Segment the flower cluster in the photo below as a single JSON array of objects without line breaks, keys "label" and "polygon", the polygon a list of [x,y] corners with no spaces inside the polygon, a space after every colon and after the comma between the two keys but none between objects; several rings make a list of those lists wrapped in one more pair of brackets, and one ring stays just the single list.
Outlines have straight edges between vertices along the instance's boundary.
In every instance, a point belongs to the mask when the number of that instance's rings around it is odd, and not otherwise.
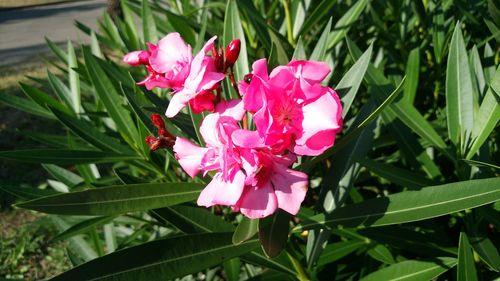
[{"label": "flower cluster", "polygon": [[[299,156],[316,156],[333,146],[336,135],[342,128],[341,105],[335,90],[320,84],[331,71],[324,62],[300,60],[292,61],[286,65],[276,67],[269,73],[266,59],[260,59],[253,63],[252,72],[236,84],[232,69],[240,50],[240,40],[233,40],[226,49],[225,55],[214,47],[215,37],[211,38],[194,58],[191,49],[177,33],[170,33],[155,45],[149,43],[148,50],[131,52],[124,57],[124,61],[134,66],[145,65],[150,74],[141,83],[149,89],[154,87],[171,88],[174,93],[166,112],[167,117],[173,117],[188,104],[194,112],[208,111],[212,112],[205,117],[200,127],[200,133],[206,145],[202,148],[181,137],[177,137],[173,149],[181,166],[189,176],[194,177],[201,172],[204,176],[211,172],[212,180],[201,193],[197,203],[202,206],[226,205],[252,219],[266,217],[279,208],[296,215],[307,192],[308,176],[304,173],[290,168]],[[232,83],[242,99],[222,100],[220,83],[227,75]],[[249,130],[248,122],[253,122],[256,130]],[[162,140],[163,132],[158,139],[150,137],[148,144],[154,140]]]}]

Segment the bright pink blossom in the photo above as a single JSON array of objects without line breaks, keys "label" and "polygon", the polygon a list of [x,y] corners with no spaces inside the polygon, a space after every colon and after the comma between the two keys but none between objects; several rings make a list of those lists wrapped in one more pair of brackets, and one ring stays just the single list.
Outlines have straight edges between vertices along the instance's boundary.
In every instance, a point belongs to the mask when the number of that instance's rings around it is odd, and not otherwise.
[{"label": "bright pink blossom", "polygon": [[239,87],[242,94],[246,110],[254,112],[253,116],[257,129],[265,144],[271,147],[275,153],[282,153],[288,150],[300,155],[307,155],[316,156],[333,146],[336,134],[341,130],[342,124],[341,114],[342,110],[340,101],[335,91],[328,87],[322,86],[320,83],[330,71],[327,65],[321,62],[307,61],[293,61],[285,66],[278,66],[268,76],[266,59],[262,59],[255,62],[250,83],[244,81],[240,82]]},{"label": "bright pink blossom", "polygon": [[169,33],[155,45],[148,42],[148,51],[134,51],[129,53],[124,56],[123,61],[133,66],[144,65],[149,73],[147,77],[138,83],[140,85],[145,85],[148,91],[155,87],[173,89],[174,95],[167,109],[166,116],[173,117],[189,103],[195,112],[201,112],[205,110],[213,111],[215,98],[211,92],[218,87],[218,83],[224,78],[224,74],[215,67],[213,58],[206,54],[213,49],[216,36],[212,37],[205,45],[195,57],[193,57],[191,46],[185,43],[178,33]]},{"label": "bright pink blossom", "polygon": [[182,138],[178,138],[173,148],[180,164],[187,173],[193,177],[199,172],[217,171],[212,180],[201,193],[198,199],[198,205],[209,207],[215,205],[221,205],[232,206],[234,210],[239,211],[249,218],[260,218],[271,215],[278,207],[292,214],[297,213],[304,198],[307,190],[307,175],[301,172],[295,171],[288,168],[295,160],[295,155],[275,155],[266,147],[258,132],[240,129],[236,122],[242,119],[244,112],[241,101],[233,101],[219,103],[216,113],[207,115],[200,128],[200,132],[206,144],[206,148],[201,148]]}]

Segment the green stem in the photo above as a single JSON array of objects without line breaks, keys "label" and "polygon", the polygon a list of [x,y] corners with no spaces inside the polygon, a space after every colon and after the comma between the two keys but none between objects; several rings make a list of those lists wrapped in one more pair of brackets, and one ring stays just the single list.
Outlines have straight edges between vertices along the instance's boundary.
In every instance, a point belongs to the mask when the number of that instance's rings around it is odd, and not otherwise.
[{"label": "green stem", "polygon": [[295,46],[293,35],[293,30],[292,21],[290,13],[289,4],[289,0],[283,0],[283,4],[285,12],[286,23],[287,27],[287,34],[289,43],[293,46]]},{"label": "green stem", "polygon": [[310,280],[299,261],[293,257],[290,253],[286,252],[286,253],[292,264],[297,274],[296,278],[297,277],[300,281],[306,281]]},{"label": "green stem", "polygon": [[103,256],[104,254],[104,252],[101,241],[99,237],[97,232],[96,227],[92,227],[92,228],[90,231],[90,235],[96,251],[99,256]]}]

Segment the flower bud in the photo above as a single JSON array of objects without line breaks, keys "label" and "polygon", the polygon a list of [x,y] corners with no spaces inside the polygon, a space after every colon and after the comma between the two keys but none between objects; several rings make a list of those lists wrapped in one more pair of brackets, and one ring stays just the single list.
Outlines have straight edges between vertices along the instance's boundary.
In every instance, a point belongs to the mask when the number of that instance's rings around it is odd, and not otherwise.
[{"label": "flower bud", "polygon": [[226,62],[226,68],[232,67],[236,61],[239,55],[240,51],[241,43],[239,39],[235,39],[230,42],[226,48],[225,56]]},{"label": "flower bud", "polygon": [[128,53],[123,57],[123,61],[128,64],[132,66],[144,65],[149,63],[149,52],[145,51],[135,51]]},{"label": "flower bud", "polygon": [[151,115],[151,120],[153,123],[158,129],[158,130],[165,129],[165,124],[161,116],[160,115],[155,113]]}]

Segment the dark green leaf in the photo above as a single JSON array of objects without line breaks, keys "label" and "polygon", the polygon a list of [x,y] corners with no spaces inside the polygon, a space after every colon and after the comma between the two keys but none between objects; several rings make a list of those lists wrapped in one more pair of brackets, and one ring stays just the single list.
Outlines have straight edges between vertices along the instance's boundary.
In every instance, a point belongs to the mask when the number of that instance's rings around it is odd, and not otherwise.
[{"label": "dark green leaf", "polygon": [[231,244],[231,233],[208,233],[182,236],[154,241],[118,251],[91,261],[55,277],[50,280],[56,281],[61,280],[114,280],[131,281],[144,280],[153,281],[158,280],[173,279],[197,272],[216,265],[230,258],[239,256],[250,251],[258,246],[258,242],[253,240],[237,245]]},{"label": "dark green leaf", "polygon": [[262,248],[268,257],[275,257],[279,255],[286,245],[288,238],[289,227],[289,223],[291,216],[290,214],[280,209],[278,209],[274,214],[267,217],[263,219],[259,219],[259,238]]},{"label": "dark green leaf", "polygon": [[251,238],[256,234],[257,234],[259,226],[259,222],[257,219],[253,220],[243,217],[242,221],[239,223],[235,231],[233,236],[232,241],[235,244],[239,244]]},{"label": "dark green leaf", "polygon": [[97,163],[115,162],[120,161],[139,159],[139,156],[122,155],[114,153],[96,151],[84,150],[47,149],[34,149],[30,150],[0,151],[0,158],[29,163],[42,163],[62,165]]},{"label": "dark green leaf", "polygon": [[465,233],[461,231],[460,235],[459,248],[457,268],[457,280],[462,281],[460,280],[465,280],[469,281],[478,280],[473,255],[472,248],[471,248],[467,237]]}]

